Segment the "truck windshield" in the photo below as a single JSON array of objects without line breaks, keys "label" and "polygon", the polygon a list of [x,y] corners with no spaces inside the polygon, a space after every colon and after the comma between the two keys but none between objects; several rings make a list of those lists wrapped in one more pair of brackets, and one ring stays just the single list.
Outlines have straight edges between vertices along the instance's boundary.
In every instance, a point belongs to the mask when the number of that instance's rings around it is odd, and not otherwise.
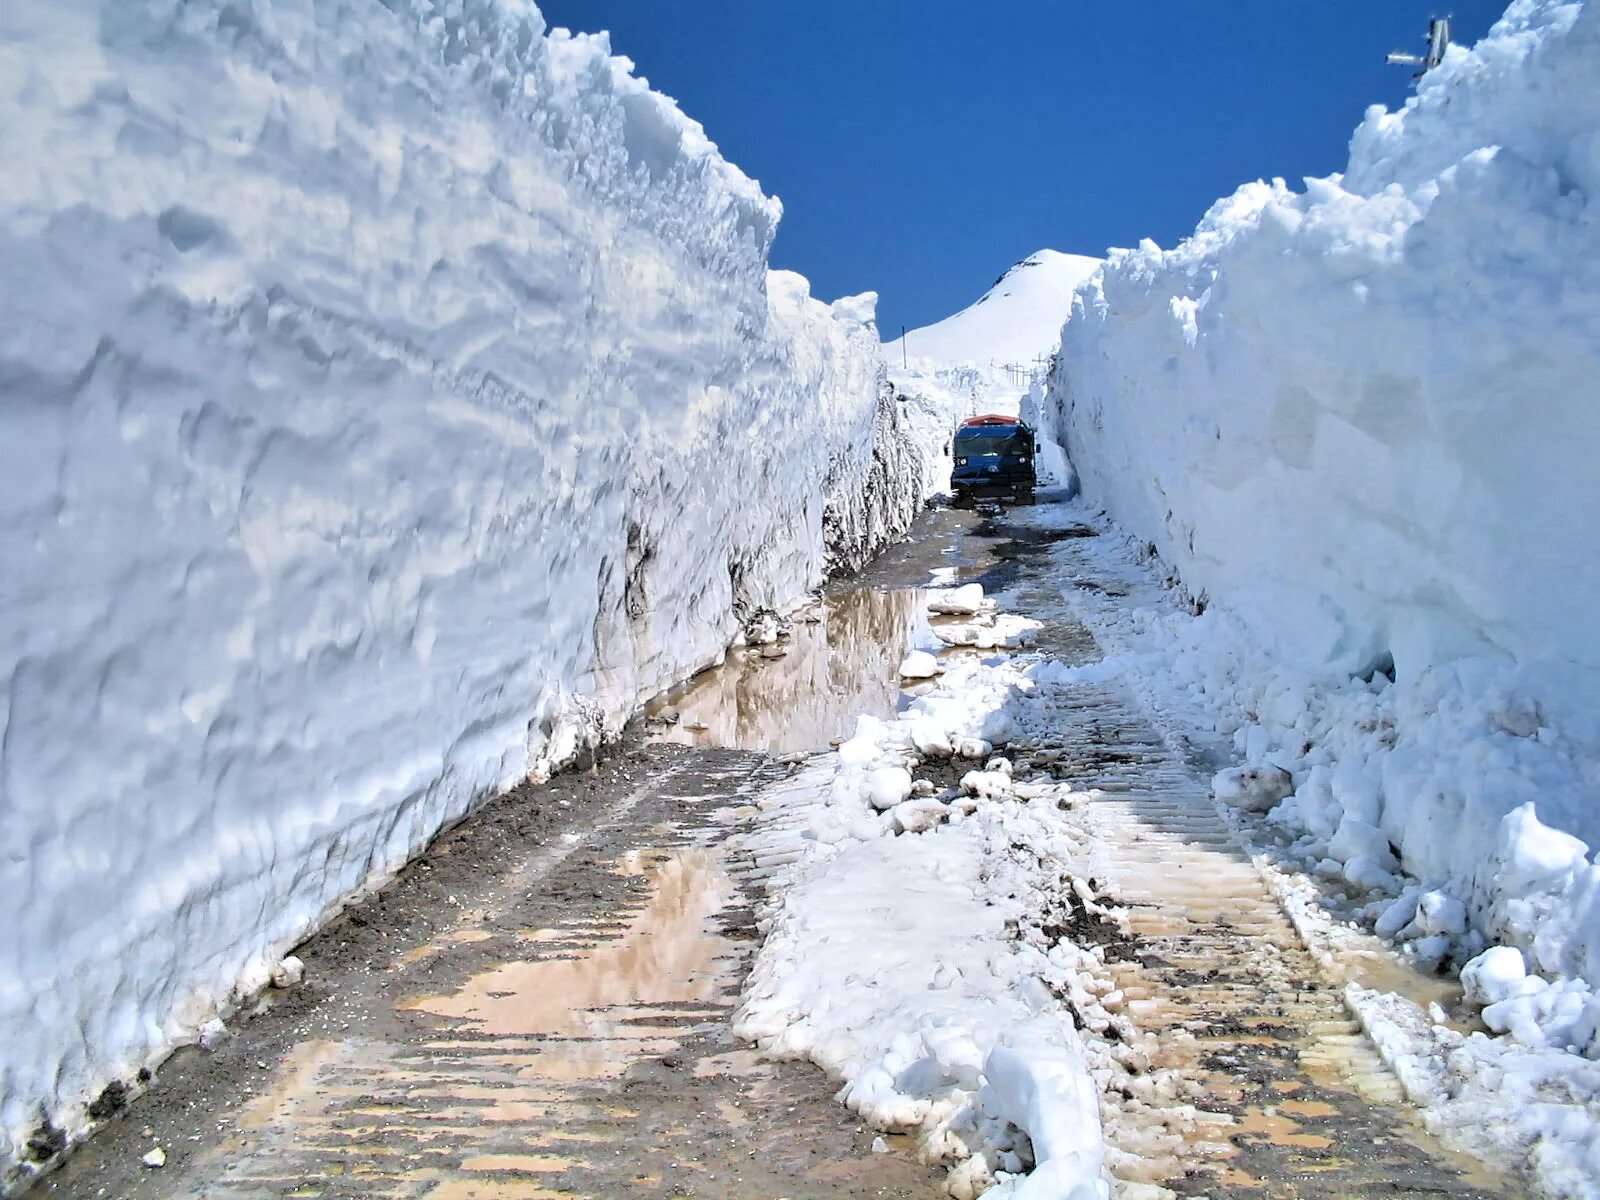
[{"label": "truck windshield", "polygon": [[954,452],[957,456],[970,457],[1000,454],[1018,455],[1028,453],[1030,449],[1028,439],[1023,435],[1009,431],[963,432],[956,437]]}]

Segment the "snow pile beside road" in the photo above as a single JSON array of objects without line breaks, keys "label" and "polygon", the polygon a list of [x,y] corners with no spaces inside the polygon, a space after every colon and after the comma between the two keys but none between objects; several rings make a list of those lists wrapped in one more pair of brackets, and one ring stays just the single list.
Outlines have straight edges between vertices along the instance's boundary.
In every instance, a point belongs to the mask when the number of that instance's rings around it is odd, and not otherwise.
[{"label": "snow pile beside road", "polygon": [[[1076,945],[1064,931],[1111,920],[1083,879],[1085,845],[1071,812],[1092,799],[1031,770],[1028,747],[1060,720],[1054,697],[1073,682],[1048,664],[986,659],[965,651],[892,722],[862,716],[852,739],[756,797],[762,816],[740,847],[764,874],[768,898],[757,914],[764,937],[734,1028],[774,1056],[808,1058],[842,1082],[841,1100],[879,1129],[916,1135],[923,1160],[949,1164],[951,1193],[970,1198],[998,1180],[992,1195],[1090,1200],[1108,1194],[1101,1120],[1181,1120],[1180,1080],[1152,1069],[1149,1039],[1124,1018],[1099,945]],[[967,608],[964,588],[929,595]],[[1007,623],[985,599],[978,619]]]},{"label": "snow pile beside road", "polygon": [[1265,651],[1238,617],[1215,605],[1196,616],[1159,561],[1078,506],[1031,512],[1034,525],[1085,522],[1103,533],[1057,544],[1062,594],[1108,655],[1099,669],[1120,675],[1198,754],[1239,757],[1247,765],[1219,772],[1213,789],[1219,802],[1239,810],[1242,831],[1289,871],[1321,877],[1320,891],[1302,883],[1283,899],[1310,942],[1365,927],[1394,944],[1424,972],[1462,965],[1468,1005],[1498,1037],[1462,1034],[1402,997],[1351,986],[1346,997],[1413,1100],[1427,1108],[1429,1128],[1496,1162],[1525,1162],[1547,1195],[1590,1199],[1600,1175],[1600,1064],[1577,1055],[1597,1056],[1600,1009],[1577,953],[1592,944],[1593,929],[1583,927],[1596,870],[1576,855],[1572,839],[1535,823],[1532,802],[1577,804],[1595,790],[1594,763],[1505,729],[1492,691],[1468,705],[1458,692],[1442,709],[1440,695],[1336,674],[1289,669]]},{"label": "snow pile beside road", "polygon": [[1246,765],[1274,765],[1293,775],[1294,795],[1273,813],[1358,894],[1385,898],[1384,929],[1417,944],[1419,958],[1467,957],[1487,939],[1519,947],[1539,974],[1576,982],[1516,1027],[1596,1053],[1600,1041],[1600,874],[1587,852],[1600,838],[1600,647],[1591,616],[1600,581],[1600,477],[1589,460],[1600,439],[1600,226],[1593,207],[1600,190],[1600,7],[1549,0],[1519,0],[1476,49],[1454,49],[1401,113],[1370,112],[1353,140],[1348,172],[1292,192],[1280,182],[1249,184],[1213,207],[1192,238],[1173,250],[1117,251],[1074,310],[1048,404],[1088,499],[1168,562],[1205,618],[1182,632],[1176,680],[1196,695],[1224,699]]},{"label": "snow pile beside road", "polygon": [[[734,1030],[778,1057],[807,1057],[844,1082],[840,1099],[879,1129],[916,1134],[925,1159],[952,1163],[951,1188],[956,1196],[976,1196],[998,1171],[1016,1174],[1035,1166],[1035,1155],[1059,1154],[1050,1176],[1067,1185],[1049,1195],[1103,1197],[1099,1117],[1081,1040],[1056,995],[1071,991],[1085,967],[1082,952],[1066,941],[1050,947],[1036,929],[1070,887],[1060,868],[1077,850],[1055,807],[1054,788],[1023,799],[1000,763],[981,769],[993,741],[1012,729],[1007,693],[1028,683],[1019,670],[971,664],[952,668],[940,688],[915,702],[903,721],[885,722],[862,716],[855,737],[757,800],[767,820],[744,844],[757,862],[785,864],[769,883],[770,906],[760,914],[765,936]],[[908,763],[920,764],[919,746],[933,762],[948,762],[954,750],[973,756],[954,795],[916,786]],[[1032,941],[1016,938],[1019,926],[1035,929]]]},{"label": "snow pile beside road", "polygon": [[0,7],[0,258],[0,367],[7,407],[0,459],[1,887],[12,929],[0,959],[0,1162],[47,1158],[86,1122],[82,1102],[132,1075],[266,979],[282,954],[353,890],[393,869],[482,795],[569,760],[649,694],[714,659],[753,611],[782,608],[821,580],[825,565],[853,566],[906,526],[920,501],[918,445],[879,388],[882,368],[869,295],[826,306],[766,261],[780,208],[598,38],[551,33],[525,0],[176,5],[145,0],[68,0]]}]

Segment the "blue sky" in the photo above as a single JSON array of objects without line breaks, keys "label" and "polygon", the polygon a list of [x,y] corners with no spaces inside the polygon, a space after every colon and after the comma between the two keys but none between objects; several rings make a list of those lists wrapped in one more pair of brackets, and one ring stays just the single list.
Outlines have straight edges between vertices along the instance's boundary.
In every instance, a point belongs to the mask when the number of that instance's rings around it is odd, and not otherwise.
[{"label": "blue sky", "polygon": [[1453,10],[1458,41],[1479,38],[1504,7],[1495,0],[1455,0],[1452,9],[1415,0],[1230,0],[1223,3],[1026,0],[961,5],[939,0],[538,0],[550,24],[612,32],[613,47],[706,127],[725,154],[786,204],[772,262],[807,274],[823,299],[868,290],[880,291],[879,323],[886,336],[942,318],[972,302],[1009,264],[1041,247],[1092,254],[1148,236],[1168,246],[1190,231],[1211,201],[1248,179],[1329,174],[1344,165],[1348,139],[1368,103],[1400,104],[1409,92],[1409,72],[1382,62],[1389,49],[1420,49],[1429,16]]}]

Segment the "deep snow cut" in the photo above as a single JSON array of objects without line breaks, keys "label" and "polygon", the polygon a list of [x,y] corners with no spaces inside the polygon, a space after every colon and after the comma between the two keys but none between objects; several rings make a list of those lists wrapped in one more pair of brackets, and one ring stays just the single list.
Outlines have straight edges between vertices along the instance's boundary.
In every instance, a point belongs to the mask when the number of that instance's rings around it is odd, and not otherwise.
[{"label": "deep snow cut", "polygon": [[533,4],[268,0],[245,7],[70,0],[0,9],[0,257],[0,367],[7,407],[0,449],[0,695],[4,698],[0,886],[13,932],[0,956],[0,1158],[13,1164],[85,1127],[84,1101],[148,1064],[266,980],[283,953],[353,891],[391,871],[484,793],[553,769],[617,726],[642,698],[713,660],[752,613],[786,607],[836,566],[855,566],[911,520],[930,470],[906,413],[883,391],[872,296],[821,304],[800,277],[766,269],[779,207],[598,38],[548,31]]},{"label": "deep snow cut", "polygon": [[[1371,110],[1353,139],[1347,172],[1292,191],[1281,182],[1249,184],[1217,204],[1180,247],[1115,251],[1068,321],[1045,410],[1091,501],[1167,562],[1209,624],[1238,621],[1239,636],[1181,632],[1180,679],[1244,715],[1225,718],[1249,769],[1287,771],[1295,793],[1273,813],[1356,892],[1393,908],[1379,915],[1425,959],[1462,961],[1491,940],[1518,947],[1533,970],[1583,994],[1534,1000],[1545,1014],[1504,1026],[1595,1054],[1600,1023],[1600,873],[1587,852],[1600,841],[1600,643],[1590,618],[1600,581],[1600,478],[1588,460],[1600,428],[1592,397],[1600,383],[1600,156],[1600,10],[1587,4],[1518,0],[1476,48],[1454,48],[1400,113]],[[1223,778],[1218,793],[1257,806],[1276,798]]]}]

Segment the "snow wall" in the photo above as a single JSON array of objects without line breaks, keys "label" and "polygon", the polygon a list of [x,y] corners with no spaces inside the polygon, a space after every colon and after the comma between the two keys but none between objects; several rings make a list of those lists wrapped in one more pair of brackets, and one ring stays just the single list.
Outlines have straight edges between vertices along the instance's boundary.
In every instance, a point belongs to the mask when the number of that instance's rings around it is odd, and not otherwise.
[{"label": "snow wall", "polygon": [[1367,675],[1393,664],[1396,688],[1346,731],[1348,756],[1335,773],[1302,770],[1299,741],[1329,724],[1293,685],[1256,699],[1300,785],[1300,814],[1315,833],[1358,847],[1368,826],[1379,826],[1415,877],[1463,897],[1488,935],[1522,945],[1542,970],[1600,981],[1600,875],[1577,840],[1600,845],[1600,524],[1600,403],[1600,8],[1551,0],[1518,0],[1476,48],[1454,47],[1400,113],[1372,108],[1352,139],[1348,171],[1292,191],[1281,182],[1248,184],[1213,206],[1192,237],[1174,249],[1119,250],[1074,306],[1045,406],[1088,497],[1175,568],[1189,592],[1227,608],[1277,659],[1309,680]]},{"label": "snow wall", "polygon": [[0,7],[0,594],[0,897],[9,934],[0,950],[0,1159],[39,1160],[84,1125],[84,1101],[160,1056],[266,979],[275,960],[356,890],[392,871],[480,797],[566,762],[657,690],[717,658],[750,612],[792,603],[831,568],[856,566],[915,515],[925,467],[884,391],[871,296],[822,305],[799,277],[766,269],[779,209],[600,39],[550,32],[526,0],[259,0],[244,6],[167,0],[62,0]]}]

